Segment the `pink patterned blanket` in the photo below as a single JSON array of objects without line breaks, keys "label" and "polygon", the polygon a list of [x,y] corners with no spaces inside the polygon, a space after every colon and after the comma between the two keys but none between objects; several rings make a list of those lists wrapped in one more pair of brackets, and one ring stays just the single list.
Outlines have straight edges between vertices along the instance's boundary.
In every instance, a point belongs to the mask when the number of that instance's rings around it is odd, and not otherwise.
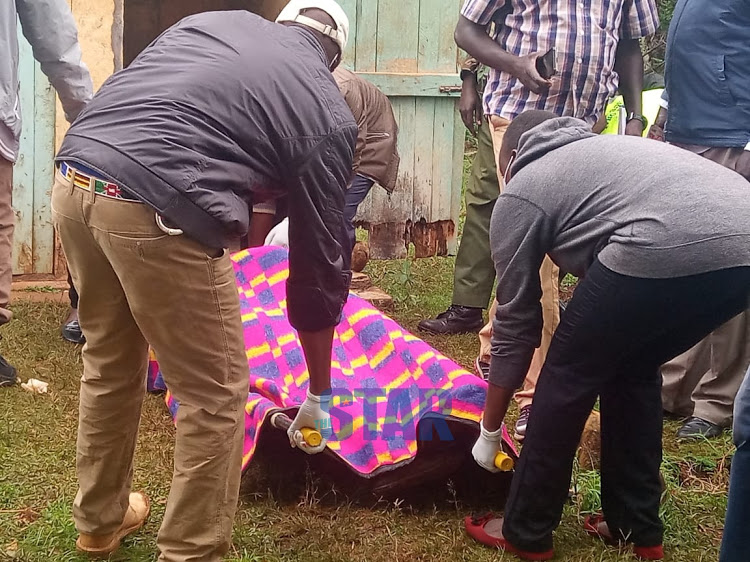
[{"label": "pink patterned blanket", "polygon": [[[481,417],[487,383],[463,369],[360,298],[350,294],[341,323],[336,330],[333,348],[332,375],[333,397],[330,410],[334,434],[327,447],[361,476],[369,476],[412,460],[417,455],[417,442],[428,439],[453,440],[447,419],[476,425]],[[240,252],[233,257],[240,296],[249,370],[249,393],[246,408],[246,432],[243,467],[247,467],[255,453],[260,431],[269,426],[263,423],[270,411],[298,406],[306,396],[308,377],[301,345],[286,316],[286,284],[288,265],[286,250],[267,247]],[[151,389],[165,389],[156,359],[152,357],[149,380]],[[166,402],[174,416],[179,406],[168,391]],[[506,445],[515,451],[509,438],[506,434]]]}]

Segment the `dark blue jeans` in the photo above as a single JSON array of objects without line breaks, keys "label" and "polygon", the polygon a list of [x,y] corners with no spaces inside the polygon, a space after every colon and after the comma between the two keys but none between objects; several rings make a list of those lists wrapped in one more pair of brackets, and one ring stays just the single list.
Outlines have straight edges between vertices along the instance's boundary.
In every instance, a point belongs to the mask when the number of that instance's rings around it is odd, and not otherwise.
[{"label": "dark blue jeans", "polygon": [[357,174],[354,179],[346,194],[345,199],[344,218],[352,249],[356,241],[356,236],[354,222],[354,218],[357,212],[358,207],[364,200],[374,184],[373,180],[364,176]]},{"label": "dark blue jeans", "polygon": [[746,562],[750,554],[750,423],[750,372],[749,370],[735,400],[733,430],[733,438],[737,449],[731,464],[731,479],[730,483],[728,505],[720,557],[720,562]]}]

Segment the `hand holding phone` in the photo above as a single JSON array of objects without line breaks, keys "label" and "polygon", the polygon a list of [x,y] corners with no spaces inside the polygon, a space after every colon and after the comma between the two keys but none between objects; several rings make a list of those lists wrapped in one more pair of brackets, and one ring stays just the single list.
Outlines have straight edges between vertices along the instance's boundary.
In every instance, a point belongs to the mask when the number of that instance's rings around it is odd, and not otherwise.
[{"label": "hand holding phone", "polygon": [[519,56],[514,60],[514,64],[510,71],[522,84],[532,92],[536,94],[540,94],[550,88],[551,84],[550,78],[544,75],[550,73],[555,74],[554,60],[555,56],[554,49],[543,55],[536,53],[531,53]]},{"label": "hand holding phone", "polygon": [[555,62],[556,56],[555,49],[552,48],[541,56],[536,59],[536,69],[540,76],[546,80],[551,79],[556,73],[556,66]]}]

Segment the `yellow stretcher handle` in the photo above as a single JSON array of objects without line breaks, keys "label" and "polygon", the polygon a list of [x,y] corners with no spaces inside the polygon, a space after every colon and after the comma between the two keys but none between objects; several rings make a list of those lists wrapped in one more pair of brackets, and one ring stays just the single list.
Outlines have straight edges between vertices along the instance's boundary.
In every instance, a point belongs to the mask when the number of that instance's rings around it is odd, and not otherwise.
[{"label": "yellow stretcher handle", "polygon": [[503,452],[498,452],[495,457],[494,462],[495,467],[501,471],[505,472],[509,472],[513,470],[514,466],[514,461],[510,456]]},{"label": "yellow stretcher handle", "polygon": [[305,441],[309,446],[314,447],[319,446],[322,441],[322,435],[317,431],[311,428],[303,427],[300,431],[302,434]]},{"label": "yellow stretcher handle", "polygon": [[[316,447],[320,445],[323,439],[321,433],[314,429],[305,427],[300,429],[304,439],[307,444],[312,447]],[[292,420],[283,413],[277,413],[272,415],[271,420],[272,425],[277,428],[286,431],[291,426]]]}]

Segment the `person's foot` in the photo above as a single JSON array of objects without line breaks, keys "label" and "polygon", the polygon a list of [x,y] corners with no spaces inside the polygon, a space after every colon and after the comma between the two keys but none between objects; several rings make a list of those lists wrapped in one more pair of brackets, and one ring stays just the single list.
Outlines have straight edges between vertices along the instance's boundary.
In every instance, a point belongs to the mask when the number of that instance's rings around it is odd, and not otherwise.
[{"label": "person's foot", "polygon": [[440,314],[435,319],[427,319],[420,322],[418,326],[419,330],[432,334],[449,335],[477,332],[483,327],[484,323],[481,308],[466,307],[455,305],[451,305],[446,311]]},{"label": "person's foot", "polygon": [[116,531],[107,535],[93,535],[81,533],[76,542],[77,549],[90,557],[100,559],[108,559],[119,547],[122,539],[140,529],[144,524],[150,512],[150,503],[148,497],[142,493],[131,493],[129,497],[129,505],[122,523]]},{"label": "person's foot", "polygon": [[490,363],[482,360],[480,357],[477,357],[475,361],[475,371],[477,375],[486,381],[489,380],[490,367]]},{"label": "person's foot", "polygon": [[691,417],[681,427],[676,434],[678,439],[688,440],[711,439],[721,436],[723,432],[723,427],[703,419],[696,417]]},{"label": "person's foot", "polygon": [[464,521],[466,531],[468,535],[480,543],[491,548],[501,550],[515,555],[523,560],[536,561],[543,561],[548,560],[554,557],[554,551],[550,549],[546,551],[532,552],[519,549],[512,545],[508,540],[504,538],[502,531],[504,521],[502,517],[496,517],[491,513],[480,516],[467,516]]},{"label": "person's foot", "polygon": [[17,381],[16,368],[8,363],[5,358],[0,355],[0,387],[12,386],[16,384]]},{"label": "person's foot", "polygon": [[[593,537],[597,538],[610,545],[615,546],[619,546],[620,542],[612,534],[606,521],[602,514],[587,516],[584,521],[584,529],[586,533]],[[662,544],[648,547],[633,545],[633,552],[638,559],[643,560],[662,560],[664,556]],[[621,542],[629,542],[626,539]]]},{"label": "person's foot", "polygon": [[61,333],[64,340],[79,345],[85,343],[85,337],[82,332],[79,322],[78,315],[78,310],[71,308],[69,313],[62,327]]},{"label": "person's foot", "polygon": [[515,439],[519,441],[524,441],[531,409],[531,405],[527,405],[520,409],[519,416],[515,425]]}]

